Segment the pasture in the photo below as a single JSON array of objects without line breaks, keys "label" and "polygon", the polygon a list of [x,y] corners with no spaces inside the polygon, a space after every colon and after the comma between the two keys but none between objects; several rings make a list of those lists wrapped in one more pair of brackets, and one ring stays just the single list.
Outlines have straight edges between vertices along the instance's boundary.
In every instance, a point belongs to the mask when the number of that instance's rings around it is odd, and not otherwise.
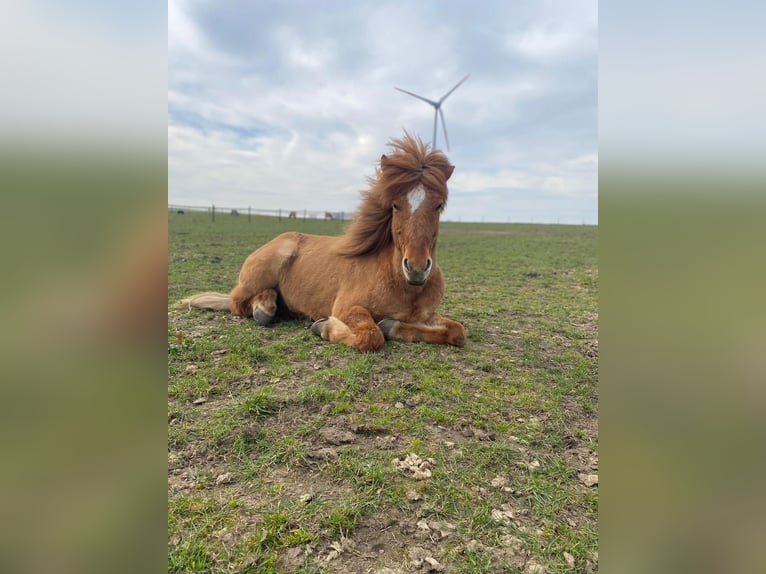
[{"label": "pasture", "polygon": [[465,325],[469,336],[464,348],[387,341],[379,352],[367,354],[314,337],[306,320],[283,320],[266,328],[222,312],[172,309],[178,299],[205,290],[228,292],[235,284],[243,260],[255,249],[285,230],[336,235],[347,225],[338,221],[261,217],[217,217],[214,223],[205,212],[168,213],[168,571],[173,572],[333,573],[462,572],[597,572],[598,446],[597,396],[598,316],[597,228],[589,226],[442,223],[437,256],[448,285],[440,311]]}]

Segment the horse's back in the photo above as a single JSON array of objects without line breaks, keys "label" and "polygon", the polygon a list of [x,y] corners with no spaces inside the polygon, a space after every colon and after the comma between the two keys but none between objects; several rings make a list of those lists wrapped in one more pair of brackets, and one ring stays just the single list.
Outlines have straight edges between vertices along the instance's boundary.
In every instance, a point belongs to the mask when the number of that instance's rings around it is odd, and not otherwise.
[{"label": "horse's back", "polygon": [[314,258],[318,253],[326,254],[333,250],[338,237],[306,234],[294,231],[288,231],[279,235],[252,253],[248,259],[269,259],[281,268],[292,263],[300,257],[307,258]]}]

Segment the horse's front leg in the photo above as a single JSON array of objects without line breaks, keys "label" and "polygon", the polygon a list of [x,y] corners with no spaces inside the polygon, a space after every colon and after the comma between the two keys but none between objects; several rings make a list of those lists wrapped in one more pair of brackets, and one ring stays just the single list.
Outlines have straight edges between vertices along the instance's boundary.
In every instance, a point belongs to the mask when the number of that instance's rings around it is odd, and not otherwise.
[{"label": "horse's front leg", "polygon": [[360,306],[354,306],[345,311],[342,311],[328,318],[317,321],[310,327],[313,333],[331,342],[340,342],[355,347],[361,352],[377,351],[386,342],[383,333],[376,324],[368,310]]},{"label": "horse's front leg", "polygon": [[465,328],[462,324],[439,315],[435,314],[425,323],[406,323],[390,319],[384,319],[377,324],[384,334],[386,339],[405,342],[424,342],[438,344],[446,344],[461,347],[465,344],[466,334]]}]

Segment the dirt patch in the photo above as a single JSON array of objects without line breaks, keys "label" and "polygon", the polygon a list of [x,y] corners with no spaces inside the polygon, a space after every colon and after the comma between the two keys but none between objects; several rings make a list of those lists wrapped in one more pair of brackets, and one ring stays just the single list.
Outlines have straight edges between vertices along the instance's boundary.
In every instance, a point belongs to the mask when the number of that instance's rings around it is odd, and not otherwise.
[{"label": "dirt patch", "polygon": [[323,442],[332,445],[337,445],[350,444],[355,442],[357,437],[354,433],[335,426],[331,426],[320,429],[317,433]]}]

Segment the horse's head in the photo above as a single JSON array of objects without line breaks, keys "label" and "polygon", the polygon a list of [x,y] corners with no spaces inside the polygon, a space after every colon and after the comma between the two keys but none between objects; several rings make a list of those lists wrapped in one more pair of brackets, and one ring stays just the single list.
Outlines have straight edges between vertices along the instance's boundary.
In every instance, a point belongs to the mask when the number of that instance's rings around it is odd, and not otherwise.
[{"label": "horse's head", "polygon": [[[439,228],[439,218],[445,206],[446,193],[430,189],[419,182],[415,187],[393,200],[391,205],[392,215],[391,229],[397,253],[401,255],[401,269],[408,284],[418,286],[426,284],[433,267]],[[444,182],[451,174],[454,166],[449,166]]]},{"label": "horse's head", "polygon": [[370,178],[371,188],[364,195],[364,199],[351,225],[339,247],[338,253],[348,256],[367,256],[393,247],[396,259],[395,265],[401,268],[407,282],[411,285],[425,285],[433,268],[440,216],[446,204],[448,192],[446,183],[454,171],[454,167],[442,152],[433,149],[405,132],[405,138],[392,140],[393,154],[382,156],[375,178]]}]

